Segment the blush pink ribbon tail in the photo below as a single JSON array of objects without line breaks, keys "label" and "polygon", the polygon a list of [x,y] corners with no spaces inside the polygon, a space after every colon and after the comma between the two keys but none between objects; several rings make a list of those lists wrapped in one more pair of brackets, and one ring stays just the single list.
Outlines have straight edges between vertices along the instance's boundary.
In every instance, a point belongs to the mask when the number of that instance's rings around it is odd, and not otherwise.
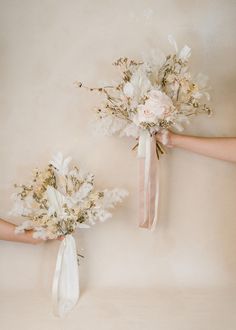
[{"label": "blush pink ribbon tail", "polygon": [[138,156],[139,168],[139,227],[151,230],[154,230],[157,222],[158,213],[159,191],[159,180],[158,161],[156,153],[156,141],[155,136],[151,136],[147,131],[143,131],[139,138]]}]

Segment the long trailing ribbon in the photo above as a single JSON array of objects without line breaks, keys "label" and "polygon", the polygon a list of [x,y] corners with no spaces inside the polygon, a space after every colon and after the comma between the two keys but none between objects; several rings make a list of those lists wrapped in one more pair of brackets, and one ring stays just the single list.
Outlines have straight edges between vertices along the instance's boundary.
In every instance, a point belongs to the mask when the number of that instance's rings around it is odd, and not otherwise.
[{"label": "long trailing ribbon", "polygon": [[53,310],[55,315],[61,317],[65,316],[76,304],[79,298],[79,270],[77,260],[76,244],[73,235],[67,235],[61,243],[59,248],[54,275],[52,288]]},{"label": "long trailing ribbon", "polygon": [[159,193],[159,179],[158,162],[156,154],[156,140],[154,135],[150,135],[148,131],[142,131],[139,138],[138,152],[139,168],[139,227],[154,230],[157,222],[158,213]]}]

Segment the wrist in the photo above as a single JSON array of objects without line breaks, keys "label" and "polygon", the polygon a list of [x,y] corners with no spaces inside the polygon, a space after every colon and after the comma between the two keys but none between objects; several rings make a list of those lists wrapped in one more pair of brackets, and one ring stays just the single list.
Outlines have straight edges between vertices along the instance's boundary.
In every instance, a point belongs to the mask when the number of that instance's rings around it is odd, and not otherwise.
[{"label": "wrist", "polygon": [[33,231],[31,230],[27,230],[21,233],[15,234],[15,236],[13,240],[19,242],[23,243],[34,244],[34,245],[40,243],[42,240],[37,239],[33,238]]},{"label": "wrist", "polygon": [[43,239],[38,238],[34,238],[33,235],[34,234],[33,230],[29,230],[25,232],[26,243],[28,243],[36,245],[43,242]]},{"label": "wrist", "polygon": [[177,147],[178,145],[179,135],[169,131],[169,138],[168,136],[169,141],[169,145],[172,147]]}]

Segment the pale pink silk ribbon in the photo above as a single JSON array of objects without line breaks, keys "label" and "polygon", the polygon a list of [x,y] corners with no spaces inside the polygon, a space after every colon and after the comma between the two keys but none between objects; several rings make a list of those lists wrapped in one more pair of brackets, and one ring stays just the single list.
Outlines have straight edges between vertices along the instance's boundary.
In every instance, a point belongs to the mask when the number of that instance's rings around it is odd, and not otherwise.
[{"label": "pale pink silk ribbon", "polygon": [[151,136],[147,131],[143,131],[139,138],[138,156],[139,166],[139,227],[144,228],[151,230],[154,230],[157,222],[158,212],[159,190],[159,180],[158,161],[156,153],[156,141],[155,136]]}]

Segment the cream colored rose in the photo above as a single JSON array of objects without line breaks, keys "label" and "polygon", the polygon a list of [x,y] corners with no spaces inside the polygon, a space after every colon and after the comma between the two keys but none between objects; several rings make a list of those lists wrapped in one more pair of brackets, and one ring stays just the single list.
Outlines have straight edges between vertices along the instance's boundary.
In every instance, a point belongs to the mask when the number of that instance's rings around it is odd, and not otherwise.
[{"label": "cream colored rose", "polygon": [[168,115],[170,111],[173,106],[172,100],[165,94],[162,92],[158,90],[153,90],[148,93],[148,98],[145,103],[146,104],[138,106],[138,111],[136,115],[135,114],[134,122],[138,125],[143,122],[150,123],[157,123],[158,119],[163,118],[167,115]]}]

